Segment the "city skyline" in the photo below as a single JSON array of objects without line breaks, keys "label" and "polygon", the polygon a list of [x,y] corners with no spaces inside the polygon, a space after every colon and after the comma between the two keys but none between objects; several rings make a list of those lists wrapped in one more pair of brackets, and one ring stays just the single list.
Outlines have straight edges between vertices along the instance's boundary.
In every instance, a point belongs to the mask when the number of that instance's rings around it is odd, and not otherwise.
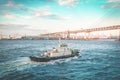
[{"label": "city skyline", "polygon": [[102,27],[106,26],[119,25],[120,23],[120,0],[99,0],[101,1],[95,0],[33,0],[35,1],[29,0],[0,0],[0,33],[9,35],[11,34],[15,34],[17,33],[23,35],[27,34],[28,35],[38,35],[41,33],[56,32],[70,30],[78,30],[83,28]]}]

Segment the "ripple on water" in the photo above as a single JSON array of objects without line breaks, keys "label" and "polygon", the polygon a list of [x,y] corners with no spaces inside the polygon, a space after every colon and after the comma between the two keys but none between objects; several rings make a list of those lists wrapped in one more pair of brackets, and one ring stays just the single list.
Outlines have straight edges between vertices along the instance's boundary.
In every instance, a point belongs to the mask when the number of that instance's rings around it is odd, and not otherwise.
[{"label": "ripple on water", "polygon": [[63,42],[65,42],[73,48],[81,49],[80,56],[66,59],[61,59],[53,61],[52,61],[45,63],[33,62],[27,57],[33,55],[37,55],[44,52],[45,50],[52,49],[50,48],[56,46],[57,41],[51,40],[53,41],[48,40],[44,41],[40,40],[34,41],[36,40],[22,40],[18,41],[14,40],[15,41],[0,41],[0,80],[11,80],[9,79],[16,80],[120,80],[120,63],[119,65],[120,56],[119,51],[120,53],[120,47],[119,42],[95,41],[82,41],[78,40],[74,41],[67,40]]}]

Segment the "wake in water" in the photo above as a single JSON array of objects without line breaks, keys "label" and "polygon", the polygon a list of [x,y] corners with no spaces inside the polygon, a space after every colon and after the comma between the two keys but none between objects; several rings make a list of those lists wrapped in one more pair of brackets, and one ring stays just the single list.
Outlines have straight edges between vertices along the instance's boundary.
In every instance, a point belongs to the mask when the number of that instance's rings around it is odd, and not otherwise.
[{"label": "wake in water", "polygon": [[1,70],[0,74],[7,72],[8,72],[16,70],[23,70],[27,68],[29,68],[34,66],[36,65],[32,65],[30,59],[27,57],[20,57],[18,58],[14,61],[8,61],[4,63],[1,63],[0,66],[0,72]]},{"label": "wake in water", "polygon": [[70,61],[78,58],[78,56],[73,57],[64,59],[52,60],[48,62],[37,62],[31,61],[32,64],[39,65],[53,65],[57,63],[59,64],[60,63],[69,62]]},{"label": "wake in water", "polygon": [[20,71],[20,72],[25,70],[29,70],[33,68],[40,67],[48,67],[48,65],[53,65],[54,66],[65,63],[69,63],[68,62],[76,60],[78,57],[79,56],[74,56],[76,57],[68,58],[64,59],[52,60],[48,62],[34,62],[29,59],[29,57],[18,57],[16,60],[12,61],[8,61],[4,63],[1,63],[0,66],[0,75],[3,76],[10,74],[14,73],[12,72]]},{"label": "wake in water", "polygon": [[69,58],[64,59],[52,60],[48,62],[34,62],[29,59],[29,57],[20,57],[18,58],[14,61],[10,61],[3,63],[0,64],[0,71],[3,72],[14,70],[22,70],[33,67],[38,66],[52,65],[56,64],[60,64],[65,62],[69,62],[70,61],[78,58],[76,55],[75,57]]}]

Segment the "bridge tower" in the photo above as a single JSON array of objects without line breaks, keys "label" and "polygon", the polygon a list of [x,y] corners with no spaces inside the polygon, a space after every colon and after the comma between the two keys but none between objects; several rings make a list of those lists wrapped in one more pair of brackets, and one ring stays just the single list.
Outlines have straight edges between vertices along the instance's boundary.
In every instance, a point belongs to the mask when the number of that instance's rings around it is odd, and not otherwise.
[{"label": "bridge tower", "polygon": [[115,40],[120,41],[120,30],[119,30],[117,39]]},{"label": "bridge tower", "polygon": [[70,39],[70,33],[68,29],[67,36],[67,37],[65,38]]}]

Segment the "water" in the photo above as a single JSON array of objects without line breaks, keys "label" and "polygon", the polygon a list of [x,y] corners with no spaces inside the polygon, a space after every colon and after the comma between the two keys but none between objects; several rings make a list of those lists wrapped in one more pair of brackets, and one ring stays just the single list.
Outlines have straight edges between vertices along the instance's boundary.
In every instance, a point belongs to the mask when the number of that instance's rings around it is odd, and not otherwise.
[{"label": "water", "polygon": [[57,40],[1,40],[0,43],[0,80],[120,80],[120,42],[114,41],[87,41],[67,40],[62,42],[65,42],[72,48],[80,49],[81,51],[80,56],[66,59],[63,59],[52,61],[45,63],[39,63],[30,61],[29,56],[34,55],[38,55],[46,50],[52,49],[52,47],[55,47],[58,42]]}]

